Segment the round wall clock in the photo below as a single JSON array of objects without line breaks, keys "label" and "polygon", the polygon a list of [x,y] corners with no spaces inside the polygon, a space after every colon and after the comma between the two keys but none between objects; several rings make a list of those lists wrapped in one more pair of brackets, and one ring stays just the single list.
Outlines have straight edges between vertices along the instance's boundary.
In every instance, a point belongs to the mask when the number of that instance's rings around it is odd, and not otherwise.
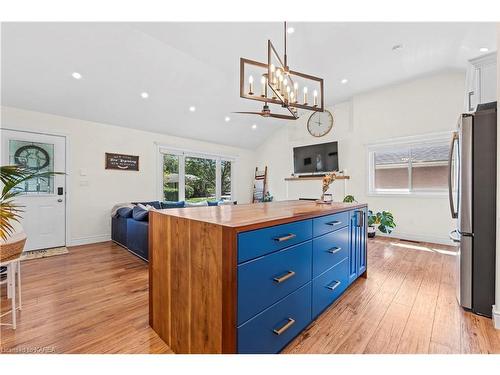
[{"label": "round wall clock", "polygon": [[321,137],[327,134],[331,130],[333,126],[334,120],[332,113],[327,110],[322,111],[324,112],[315,112],[308,118],[307,128],[310,134],[315,137]]}]

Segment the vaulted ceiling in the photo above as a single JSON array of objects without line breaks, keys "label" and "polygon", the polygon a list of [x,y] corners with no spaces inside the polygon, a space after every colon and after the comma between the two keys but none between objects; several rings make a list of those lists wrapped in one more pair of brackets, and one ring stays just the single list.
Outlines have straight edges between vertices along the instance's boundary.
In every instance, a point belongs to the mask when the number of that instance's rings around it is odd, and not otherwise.
[{"label": "vaulted ceiling", "polygon": [[[286,125],[287,121],[233,114],[235,110],[261,110],[259,103],[239,98],[239,58],[244,57],[266,62],[267,39],[271,39],[281,52],[283,32],[281,23],[248,23],[3,23],[2,28],[2,104],[75,118],[255,149],[274,131]],[[495,24],[491,23],[289,23],[296,31],[289,35],[288,47],[289,63],[293,69],[323,77],[325,81],[325,99],[328,106],[343,101],[355,94],[445,69],[465,69],[467,60],[481,54],[480,48],[496,49]],[[82,78],[77,80],[72,77],[73,72],[81,73]],[[393,52],[394,45],[403,45],[402,49]],[[142,91],[150,94],[146,100],[141,97]],[[189,112],[189,106],[195,106],[197,111]]]}]

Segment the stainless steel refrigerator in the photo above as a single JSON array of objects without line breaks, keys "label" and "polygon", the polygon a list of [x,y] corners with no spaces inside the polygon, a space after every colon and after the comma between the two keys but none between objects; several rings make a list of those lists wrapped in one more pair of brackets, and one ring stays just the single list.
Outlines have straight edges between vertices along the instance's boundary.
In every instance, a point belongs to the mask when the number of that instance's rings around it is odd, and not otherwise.
[{"label": "stainless steel refrigerator", "polygon": [[449,199],[452,218],[457,218],[457,228],[450,233],[450,238],[458,244],[457,263],[457,295],[460,305],[478,314],[491,317],[494,303],[495,289],[496,218],[496,159],[497,115],[496,102],[480,105],[475,113],[461,115],[458,122],[457,130],[453,133],[449,161]]}]

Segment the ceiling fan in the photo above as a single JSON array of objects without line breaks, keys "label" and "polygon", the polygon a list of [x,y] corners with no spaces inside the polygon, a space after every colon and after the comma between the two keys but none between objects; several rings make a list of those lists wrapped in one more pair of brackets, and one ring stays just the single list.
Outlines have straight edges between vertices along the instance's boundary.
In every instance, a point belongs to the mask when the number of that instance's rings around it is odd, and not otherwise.
[{"label": "ceiling fan", "polygon": [[296,120],[298,118],[297,117],[289,115],[285,115],[273,113],[272,114],[267,103],[263,106],[263,108],[261,112],[241,111],[237,112],[233,112],[233,113],[242,114],[254,114],[259,115],[266,118],[270,117],[282,119]]}]

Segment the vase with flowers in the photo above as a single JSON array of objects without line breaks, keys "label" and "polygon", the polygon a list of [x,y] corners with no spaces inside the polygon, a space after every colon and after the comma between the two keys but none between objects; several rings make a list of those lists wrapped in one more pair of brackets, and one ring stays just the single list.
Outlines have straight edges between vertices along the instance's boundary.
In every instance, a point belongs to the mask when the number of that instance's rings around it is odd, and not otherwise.
[{"label": "vase with flowers", "polygon": [[329,189],[331,184],[335,181],[336,177],[336,175],[334,172],[327,174],[323,177],[322,182],[322,194],[320,199],[315,202],[319,203],[328,204],[332,203],[332,201],[331,194],[329,200],[326,199],[326,196],[328,196],[327,192]]}]

